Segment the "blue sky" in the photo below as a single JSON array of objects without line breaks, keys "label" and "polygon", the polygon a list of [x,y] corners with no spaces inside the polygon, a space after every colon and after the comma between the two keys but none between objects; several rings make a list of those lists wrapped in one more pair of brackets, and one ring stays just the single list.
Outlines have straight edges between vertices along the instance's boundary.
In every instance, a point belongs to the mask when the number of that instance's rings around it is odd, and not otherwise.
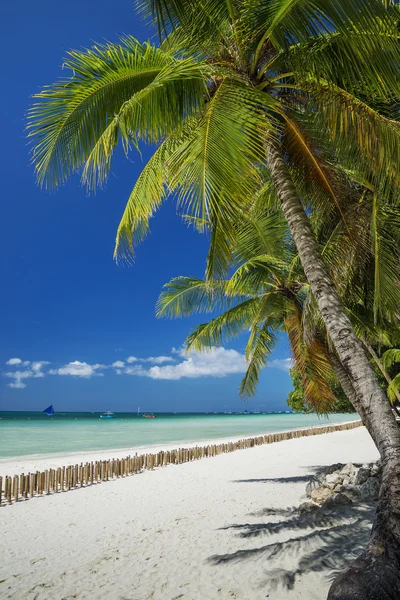
[{"label": "blue sky", "polygon": [[127,161],[121,154],[114,162],[112,174],[104,191],[88,197],[76,177],[52,194],[39,190],[34,179],[24,129],[24,121],[31,95],[60,76],[63,57],[70,48],[88,47],[95,41],[116,41],[119,34],[128,33],[146,41],[152,33],[135,14],[132,0],[120,0],[111,7],[105,0],[72,0],[67,3],[39,0],[34,3],[24,1],[1,4],[0,17],[3,92],[1,96],[3,131],[0,148],[2,212],[0,227],[1,260],[0,327],[0,410],[41,410],[51,402],[60,410],[135,410],[139,404],[143,410],[164,411],[239,410],[246,409],[281,410],[291,386],[287,370],[289,352],[286,340],[282,338],[268,368],[263,372],[257,395],[244,406],[237,393],[243,367],[244,336],[212,354],[185,357],[180,348],[191,327],[205,319],[200,316],[177,320],[155,319],[155,303],[163,283],[178,275],[202,276],[208,241],[181,222],[171,201],[153,218],[151,234],[137,250],[136,261],[132,268],[117,266],[112,257],[116,229],[126,200],[146,157],[132,153]]}]

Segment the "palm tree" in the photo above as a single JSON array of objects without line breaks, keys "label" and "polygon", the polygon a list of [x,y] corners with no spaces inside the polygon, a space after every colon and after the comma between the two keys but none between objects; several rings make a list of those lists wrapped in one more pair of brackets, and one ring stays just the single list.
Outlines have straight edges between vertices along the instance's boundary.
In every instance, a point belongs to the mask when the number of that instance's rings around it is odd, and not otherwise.
[{"label": "palm tree", "polygon": [[310,300],[309,287],[287,230],[287,226],[279,210],[265,210],[265,206],[256,203],[235,225],[237,232],[232,252],[234,260],[228,271],[234,270],[231,276],[212,280],[181,276],[174,278],[165,285],[157,304],[157,316],[172,318],[207,312],[223,311],[208,322],[194,327],[186,341],[186,348],[189,353],[193,349],[206,351],[244,333],[249,333],[245,354],[247,368],[239,389],[240,395],[246,397],[254,394],[258,383],[259,375],[275,345],[278,333],[283,331],[287,333],[296,367],[301,374],[306,402],[317,412],[325,413],[336,400],[330,388],[334,377],[334,369],[330,361],[330,350],[325,337],[321,335],[319,322],[306,325],[309,330],[305,336],[304,308]]},{"label": "palm tree", "polygon": [[[324,412],[335,399],[330,386],[335,382],[334,373],[353,401],[354,394],[338,364],[338,358],[330,347],[323,321],[314,301],[283,218],[269,185],[263,187],[262,203],[258,196],[235,226],[236,230],[235,247],[231,249],[234,260],[227,273],[234,269],[233,275],[214,280],[189,277],[176,277],[166,284],[157,304],[157,316],[162,317],[178,317],[221,309],[222,313],[211,320],[194,328],[185,342],[187,349],[208,350],[242,333],[251,332],[246,349],[247,370],[240,387],[240,394],[247,397],[255,392],[260,370],[264,367],[276,340],[275,332],[283,330],[288,334],[293,356],[302,379],[306,402],[317,412]],[[327,259],[332,277],[345,302],[347,311],[355,330],[386,378],[389,377],[372,345],[392,345],[397,338],[398,323],[397,308],[400,304],[400,288],[392,288],[392,278],[400,278],[400,262],[394,243],[400,235],[396,220],[386,221],[378,252],[373,242],[377,226],[374,217],[374,204],[366,189],[361,200],[350,187],[341,206],[347,225],[354,234],[351,245],[343,238],[343,222],[313,223],[322,255]],[[386,291],[386,284],[390,287],[389,299],[382,298],[382,289]],[[370,227],[365,227],[365,221],[370,222]],[[267,199],[267,189],[272,196]]]},{"label": "palm tree", "polygon": [[370,564],[395,594],[399,596],[400,524],[398,514],[400,451],[400,432],[367,357],[331,279],[316,242],[308,216],[312,212],[339,213],[343,172],[337,164],[349,162],[358,179],[373,189],[378,203],[383,196],[397,208],[400,129],[393,115],[399,93],[397,8],[390,2],[353,0],[193,0],[153,0],[143,3],[156,17],[163,40],[160,49],[127,37],[118,45],[108,44],[82,52],[71,52],[65,64],[73,75],[43,90],[30,113],[30,133],[35,142],[33,157],[39,182],[52,187],[82,168],[82,179],[90,189],[105,181],[116,146],[120,140],[126,152],[141,141],[160,144],[133,188],[117,234],[117,254],[130,257],[134,244],[145,237],[151,217],[165,197],[174,191],[179,205],[201,231],[212,225],[211,247],[218,250],[218,262],[209,261],[208,278],[224,269],[230,259],[228,242],[234,238],[234,222],[263,180],[263,169],[268,169],[312,292],[341,365],[354,391],[354,404],[377,443],[383,461],[383,475],[377,519],[366,554],[359,558],[349,573],[335,582],[329,597],[344,598],[351,578],[354,597],[366,596],[375,580],[366,576]]}]

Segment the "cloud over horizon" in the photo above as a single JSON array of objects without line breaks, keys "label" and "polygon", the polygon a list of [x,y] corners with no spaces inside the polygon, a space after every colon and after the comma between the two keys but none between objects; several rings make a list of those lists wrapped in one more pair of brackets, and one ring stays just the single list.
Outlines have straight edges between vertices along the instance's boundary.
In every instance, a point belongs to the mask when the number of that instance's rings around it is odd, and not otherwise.
[{"label": "cloud over horizon", "polygon": [[206,376],[223,377],[230,374],[239,373],[243,373],[246,369],[246,365],[244,355],[234,350],[228,350],[222,347],[218,347],[206,352],[193,351],[188,356],[181,348],[177,353],[183,360],[175,364],[161,366],[157,365],[146,369],[141,364],[126,368],[123,373],[130,375],[142,376],[154,379],[175,380],[179,380],[183,378],[194,378]]},{"label": "cloud over horizon", "polygon": [[[27,366],[26,370],[7,371],[4,376],[14,380],[6,385],[11,388],[22,389],[26,387],[25,379],[33,378],[42,378],[47,375],[60,376],[69,376],[78,378],[89,379],[94,376],[105,376],[103,371],[110,369],[118,375],[126,375],[144,377],[157,380],[178,380],[186,378],[213,377],[223,377],[234,374],[245,372],[246,366],[245,355],[235,350],[222,347],[214,347],[206,352],[193,351],[186,355],[185,348],[171,348],[174,357],[164,355],[141,358],[130,356],[123,360],[118,360],[108,365],[99,363],[92,364],[82,361],[76,360],[54,368],[43,370],[51,362],[45,361],[24,361],[18,358],[10,358],[5,364],[15,367]],[[267,368],[273,368],[287,372],[292,366],[292,358],[273,359],[267,364]]]},{"label": "cloud over horizon", "polygon": [[54,375],[67,375],[77,377],[89,378],[95,375],[99,376],[103,376],[104,374],[97,371],[107,368],[107,365],[96,364],[98,363],[92,365],[85,362],[81,362],[76,360],[69,363],[57,369],[49,370],[49,374]]},{"label": "cloud over horizon", "polygon": [[26,387],[26,385],[23,380],[31,378],[41,378],[45,376],[45,374],[42,370],[45,365],[51,364],[47,361],[39,361],[33,362],[27,361],[23,361],[17,358],[6,360],[6,364],[10,366],[17,366],[21,365],[26,366],[31,365],[30,368],[23,371],[18,370],[14,371],[9,371],[4,374],[5,376],[14,380],[13,382],[6,384],[11,388],[18,389],[22,389]]}]

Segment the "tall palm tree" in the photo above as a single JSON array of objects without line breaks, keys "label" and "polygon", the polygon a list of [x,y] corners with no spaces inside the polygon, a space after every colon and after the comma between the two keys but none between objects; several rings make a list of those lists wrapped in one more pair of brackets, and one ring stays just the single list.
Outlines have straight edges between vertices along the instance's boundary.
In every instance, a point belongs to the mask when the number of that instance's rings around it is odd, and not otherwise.
[{"label": "tall palm tree", "polygon": [[[355,407],[375,437],[383,462],[383,475],[377,519],[366,554],[358,560],[344,581],[351,577],[355,597],[370,589],[366,567],[373,563],[387,585],[400,596],[400,521],[397,514],[400,492],[400,433],[383,393],[331,279],[307,218],[310,212],[339,212],[342,185],[336,164],[349,160],[358,177],[375,190],[377,203],[382,195],[398,207],[398,168],[400,153],[400,129],[392,113],[399,95],[398,12],[391,2],[352,0],[155,0],[142,3],[156,18],[163,41],[159,49],[127,37],[118,45],[108,44],[83,52],[71,52],[65,64],[73,75],[43,90],[30,113],[30,133],[35,143],[33,157],[39,181],[51,187],[81,168],[83,180],[91,189],[105,181],[115,148],[120,140],[126,152],[141,141],[160,144],[133,189],[117,235],[117,251],[121,257],[130,255],[134,244],[146,235],[151,217],[165,197],[173,191],[182,209],[202,231],[212,222],[212,248],[218,248],[218,262],[209,261],[211,277],[230,262],[228,241],[234,237],[233,225],[247,198],[259,189],[265,167],[269,171],[309,283],[332,342],[355,393]],[[345,598],[340,577],[331,589],[330,598]]]},{"label": "tall palm tree", "polygon": [[188,277],[176,277],[166,284],[157,304],[157,316],[170,318],[186,316],[196,313],[223,311],[208,322],[195,327],[186,340],[186,350],[209,350],[242,333],[249,332],[245,355],[247,363],[247,368],[239,389],[241,395],[245,397],[254,394],[260,373],[275,345],[278,333],[282,331],[287,333],[296,365],[301,374],[307,403],[320,413],[326,412],[335,400],[329,384],[334,375],[329,358],[329,350],[325,340],[317,333],[318,325],[313,328],[312,335],[304,336],[304,306],[309,296],[309,288],[292,244],[288,242],[287,227],[280,213],[275,210],[266,212],[265,208],[257,207],[236,224],[237,234],[233,251],[234,259],[232,276],[213,280]]},{"label": "tall palm tree", "polygon": [[[262,202],[258,196],[239,221],[235,222],[237,233],[232,253],[234,260],[225,277],[214,280],[189,277],[176,277],[166,284],[157,304],[157,316],[162,317],[180,317],[202,312],[223,311],[208,322],[194,328],[185,342],[187,349],[207,350],[243,333],[250,332],[246,350],[247,370],[240,387],[240,394],[247,397],[255,392],[260,370],[264,367],[276,341],[276,332],[282,330],[287,332],[298,371],[302,376],[306,402],[317,412],[322,412],[335,400],[331,390],[333,371],[353,401],[354,392],[343,377],[343,370],[338,367],[338,359],[330,346],[321,316],[317,308],[285,223],[273,197],[267,198],[267,191],[273,192],[272,186],[264,186]],[[335,283],[345,302],[347,311],[356,332],[379,366],[388,376],[372,346],[381,345],[392,346],[398,338],[400,295],[400,287],[393,287],[393,278],[400,279],[399,245],[393,246],[400,234],[396,218],[386,223],[378,252],[373,242],[377,226],[374,217],[374,204],[366,189],[361,199],[350,186],[341,206],[348,227],[353,233],[351,244],[343,234],[342,222],[312,223],[322,254],[326,257]],[[385,291],[387,284],[390,289],[389,299],[382,297],[382,287]],[[392,257],[394,262],[389,270],[387,263]],[[380,209],[385,212],[384,202]]]}]

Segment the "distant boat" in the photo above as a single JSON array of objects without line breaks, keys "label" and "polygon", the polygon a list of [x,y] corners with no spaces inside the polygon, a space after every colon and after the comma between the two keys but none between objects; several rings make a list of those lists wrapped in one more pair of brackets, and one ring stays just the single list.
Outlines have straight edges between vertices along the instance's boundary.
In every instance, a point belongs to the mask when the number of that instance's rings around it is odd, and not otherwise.
[{"label": "distant boat", "polygon": [[155,415],[151,414],[143,414],[143,417],[146,418],[151,419],[155,419],[156,417]]},{"label": "distant boat", "polygon": [[106,419],[115,418],[115,414],[109,411],[105,413],[104,413],[101,415],[100,416],[101,419]]},{"label": "distant boat", "polygon": [[55,414],[55,412],[53,406],[54,405],[51,405],[44,410],[43,409],[43,413],[48,414],[46,415],[51,416]]}]

